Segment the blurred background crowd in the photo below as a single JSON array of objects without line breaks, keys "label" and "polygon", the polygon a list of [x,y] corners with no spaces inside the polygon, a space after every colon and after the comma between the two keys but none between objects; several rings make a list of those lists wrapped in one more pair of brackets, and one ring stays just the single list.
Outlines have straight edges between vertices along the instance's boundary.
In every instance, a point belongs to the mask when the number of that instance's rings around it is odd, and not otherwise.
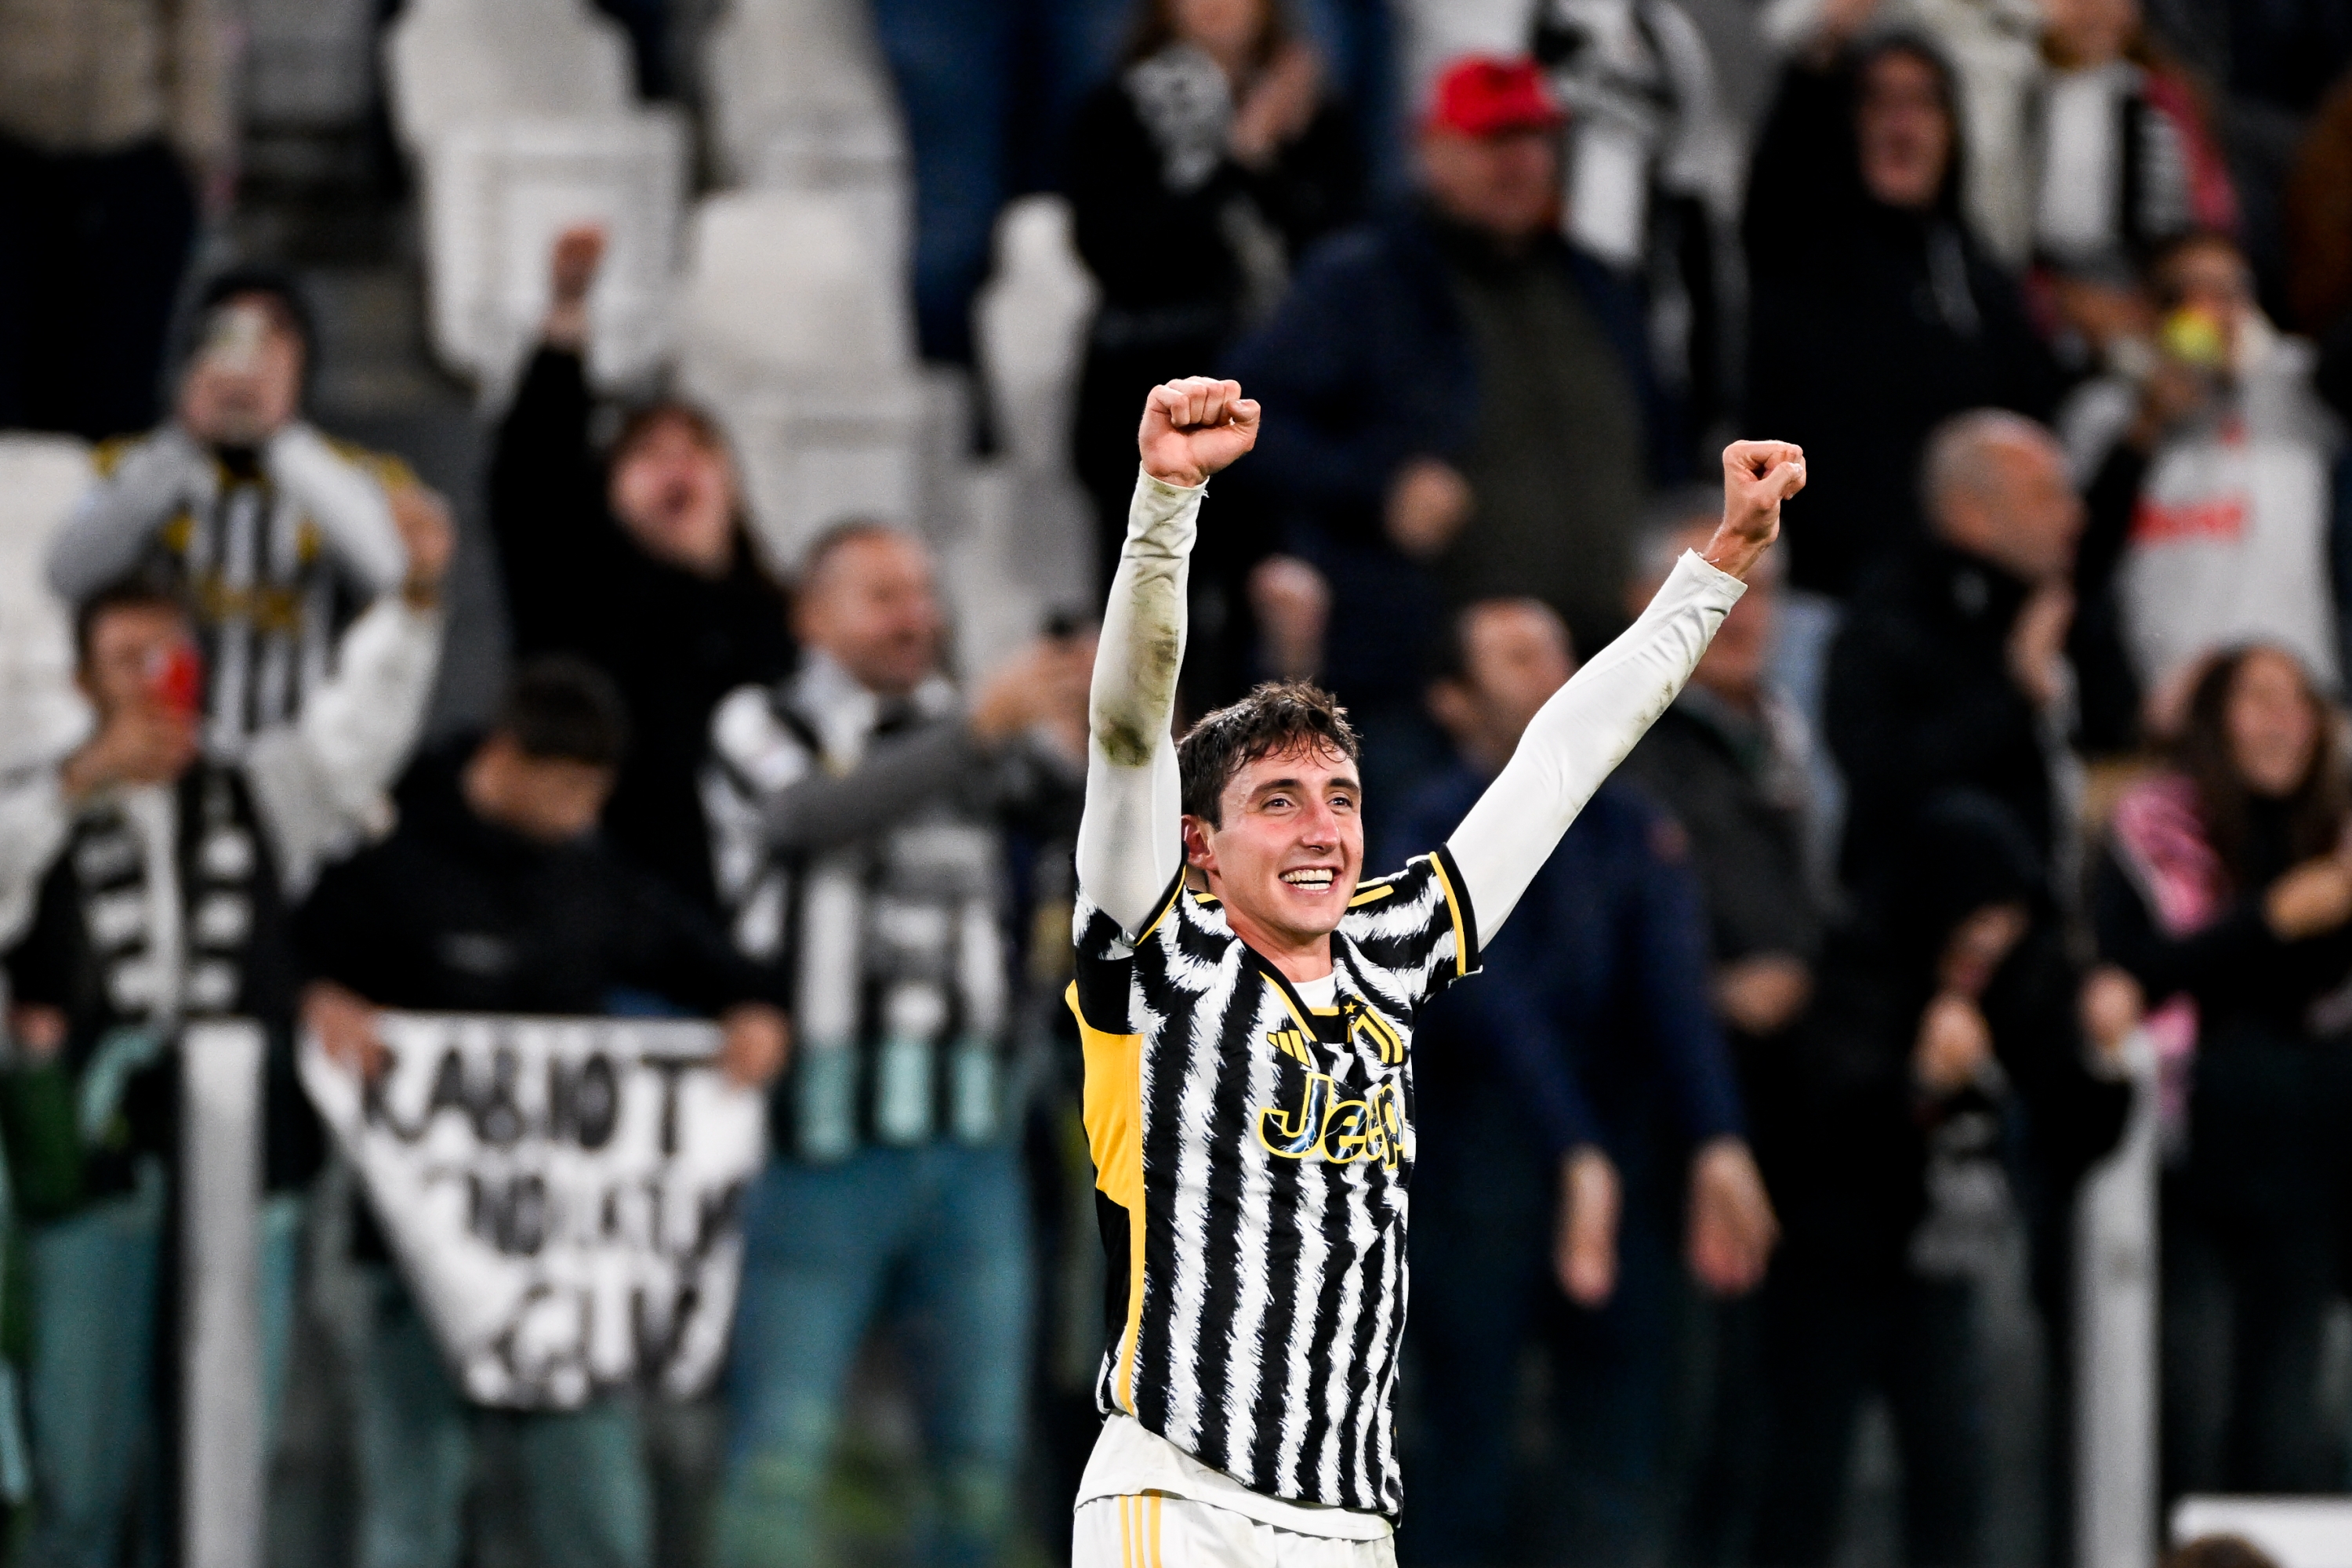
[{"label": "blurred background crowd", "polygon": [[[2352,534],[2352,6],[2315,0],[0,0],[0,940],[7,983],[0,1465],[7,1561],[95,1567],[173,1555],[176,1374],[172,1038],[192,1020],[251,1016],[270,1037],[259,1272],[272,1564],[642,1564],[1060,1561],[1107,1329],[1075,1028],[1063,1004],[1092,616],[1124,526],[1138,408],[1156,380],[1230,374],[1265,406],[1265,437],[1205,510],[1181,700],[1195,715],[1275,675],[1324,681],[1363,731],[1373,864],[1441,842],[1554,687],[1621,630],[1719,508],[1714,452],[1733,434],[1802,443],[1812,483],[1695,679],[1573,828],[1475,983],[1432,1010],[1419,1057],[1402,1561],[1422,1563],[2054,1565],[2074,1555],[2074,1413],[2105,1372],[2077,1354],[2077,1193],[2135,1125],[2158,1150],[2161,1494],[2352,1492],[2352,777],[2342,716]],[[719,1017],[730,1073],[771,1087],[772,1160],[744,1199],[745,1270],[729,1370],[707,1399],[518,1415],[468,1405],[293,1079],[297,1032],[371,1073],[375,1008]]]}]

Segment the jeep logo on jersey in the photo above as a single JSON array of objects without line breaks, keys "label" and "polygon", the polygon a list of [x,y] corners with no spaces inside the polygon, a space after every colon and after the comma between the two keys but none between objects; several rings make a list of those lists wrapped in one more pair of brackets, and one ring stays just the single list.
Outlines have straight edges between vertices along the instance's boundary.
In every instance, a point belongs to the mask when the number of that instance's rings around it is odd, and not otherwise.
[{"label": "jeep logo on jersey", "polygon": [[1316,1071],[1308,1074],[1301,1099],[1295,1111],[1269,1106],[1257,1112],[1256,1134],[1268,1152],[1284,1158],[1303,1159],[1318,1155],[1333,1164],[1378,1160],[1391,1172],[1398,1167],[1402,1136],[1402,1116],[1395,1084],[1387,1081],[1374,1086],[1366,1099],[1344,1100],[1331,1076]]}]

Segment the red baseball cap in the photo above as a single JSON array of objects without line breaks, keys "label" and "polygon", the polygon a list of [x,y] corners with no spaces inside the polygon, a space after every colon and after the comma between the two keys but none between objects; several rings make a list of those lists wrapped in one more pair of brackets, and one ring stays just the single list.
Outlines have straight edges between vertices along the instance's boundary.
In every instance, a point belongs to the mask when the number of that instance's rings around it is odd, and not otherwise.
[{"label": "red baseball cap", "polygon": [[1435,85],[1424,122],[1426,128],[1447,130],[1477,138],[1512,132],[1557,129],[1567,121],[1568,115],[1554,99],[1540,68],[1532,59],[1472,56],[1456,59],[1443,71]]}]

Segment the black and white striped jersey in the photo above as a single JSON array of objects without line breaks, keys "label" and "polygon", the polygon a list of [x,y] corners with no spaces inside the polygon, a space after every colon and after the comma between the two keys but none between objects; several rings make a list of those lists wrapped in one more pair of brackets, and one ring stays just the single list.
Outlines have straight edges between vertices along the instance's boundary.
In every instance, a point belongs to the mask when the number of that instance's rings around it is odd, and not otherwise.
[{"label": "black and white striped jersey", "polygon": [[1148,1429],[1265,1497],[1397,1515],[1402,1499],[1391,1408],[1405,1310],[1407,1189],[1412,1163],[1411,1037],[1421,1004],[1476,965],[1475,923],[1460,873],[1443,848],[1391,876],[1360,884],[1332,942],[1336,1005],[1311,1010],[1273,964],[1235,937],[1217,900],[1173,883],[1157,915],[1133,942],[1082,895],[1076,911],[1077,969],[1070,997],[1085,1041],[1085,1115],[1110,1269],[1110,1342],[1097,1386],[1100,1409],[1130,1413]]}]

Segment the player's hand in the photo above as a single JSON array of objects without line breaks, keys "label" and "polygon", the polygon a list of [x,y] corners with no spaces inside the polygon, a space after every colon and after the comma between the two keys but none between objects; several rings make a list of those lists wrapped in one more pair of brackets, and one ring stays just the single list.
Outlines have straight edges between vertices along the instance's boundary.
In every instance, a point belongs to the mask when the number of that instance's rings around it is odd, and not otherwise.
[{"label": "player's hand", "polygon": [[791,1043],[790,1024],[780,1009],[763,1003],[746,1003],[729,1010],[720,1020],[723,1034],[719,1064],[730,1081],[740,1088],[759,1088],[772,1080],[788,1063]]},{"label": "player's hand", "polygon": [[1760,1283],[1780,1233],[1759,1169],[1744,1139],[1726,1135],[1710,1141],[1695,1154],[1691,1164],[1686,1248],[1688,1265],[1702,1287],[1723,1297],[1745,1294]]},{"label": "player's hand", "polygon": [[311,983],[301,997],[301,1019],[305,1030],[316,1037],[329,1058],[370,1083],[379,1079],[391,1064],[391,1054],[381,1039],[376,1027],[377,1009],[358,994],[331,981]]},{"label": "player's hand", "polygon": [[1704,554],[1712,565],[1742,580],[1780,533],[1781,504],[1805,488],[1807,473],[1802,448],[1790,443],[1772,441],[1738,441],[1724,448],[1725,509],[1721,523]]},{"label": "player's hand", "polygon": [[607,233],[600,223],[574,225],[559,235],[550,256],[551,307],[542,325],[542,338],[554,346],[577,350],[585,344],[588,324],[586,300],[602,263],[607,243]]},{"label": "player's hand", "polygon": [[1192,377],[1155,386],[1147,400],[1139,434],[1139,447],[1144,470],[1165,484],[1193,489],[1248,452],[1255,445],[1261,412],[1256,402],[1243,397],[1237,382]]},{"label": "player's hand", "polygon": [[1603,1306],[1613,1293],[1617,1268],[1617,1233],[1622,1203],[1620,1181],[1613,1163],[1597,1147],[1585,1144],[1575,1149],[1562,1161],[1559,1218],[1555,1240],[1554,1267],[1561,1289],[1576,1304],[1590,1309]]}]

